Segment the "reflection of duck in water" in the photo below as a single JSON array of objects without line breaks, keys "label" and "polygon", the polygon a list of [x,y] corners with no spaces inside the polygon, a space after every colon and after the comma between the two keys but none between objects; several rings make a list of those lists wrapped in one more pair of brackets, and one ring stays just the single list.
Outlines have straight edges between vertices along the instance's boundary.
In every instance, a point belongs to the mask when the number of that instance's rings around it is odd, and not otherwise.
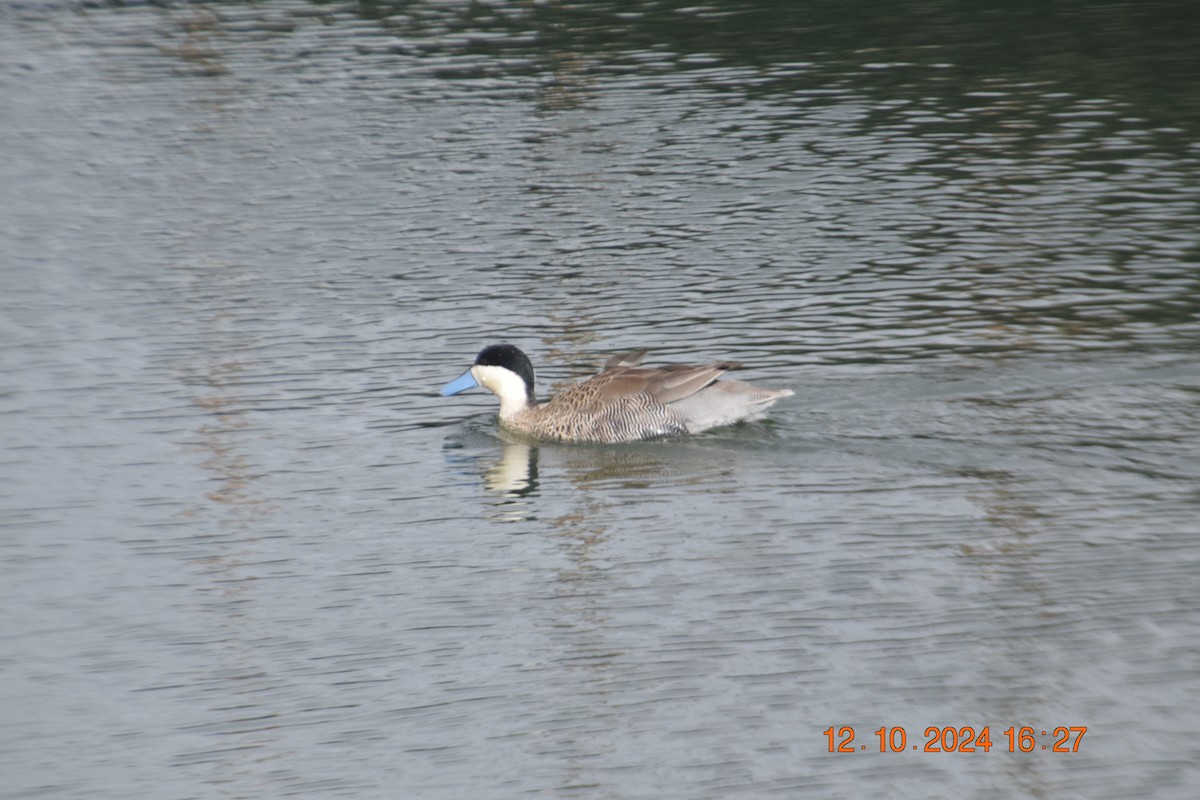
[{"label": "reflection of duck in water", "polygon": [[644,358],[645,350],[615,355],[608,359],[600,373],[568,388],[541,405],[537,403],[534,391],[534,370],[527,356],[515,346],[500,343],[482,349],[471,368],[440,391],[446,397],[481,385],[499,397],[501,425],[539,439],[610,443],[634,441],[659,436],[693,433],[762,416],[774,402],[794,392],[756,387],[741,381],[717,380],[725,371],[740,366],[734,362],[716,362],[705,365],[670,365],[654,368],[635,366]]}]

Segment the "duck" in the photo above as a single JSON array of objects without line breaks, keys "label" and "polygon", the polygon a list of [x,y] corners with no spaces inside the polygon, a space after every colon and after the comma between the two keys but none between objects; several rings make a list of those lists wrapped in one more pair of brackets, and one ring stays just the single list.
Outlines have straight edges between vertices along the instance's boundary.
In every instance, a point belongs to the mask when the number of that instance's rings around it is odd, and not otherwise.
[{"label": "duck", "polygon": [[499,420],[501,427],[541,440],[610,444],[697,433],[712,428],[760,418],[778,400],[793,395],[793,390],[761,388],[742,381],[720,379],[725,372],[742,366],[736,361],[718,361],[702,365],[670,364],[658,367],[639,367],[648,350],[619,353],[608,358],[600,372],[571,386],[539,405],[535,393],[535,372],[525,352],[511,344],[493,344],[480,351],[470,369],[440,389],[441,396],[452,396],[479,386],[492,392],[500,401]]}]

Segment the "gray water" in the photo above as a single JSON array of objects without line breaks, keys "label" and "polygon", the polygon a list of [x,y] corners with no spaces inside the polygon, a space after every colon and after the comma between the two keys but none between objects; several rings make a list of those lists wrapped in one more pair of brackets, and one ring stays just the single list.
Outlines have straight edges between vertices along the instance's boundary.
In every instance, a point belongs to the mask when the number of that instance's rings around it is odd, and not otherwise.
[{"label": "gray water", "polygon": [[[0,790],[4,798],[930,798],[937,797],[1194,798],[1200,783],[1200,138],[1200,51],[1183,3],[861,3],[307,3],[11,3],[0,6]],[[511,444],[496,430],[494,397],[482,392],[443,399],[435,391],[494,341],[519,343],[538,366],[541,396],[594,370],[609,353],[647,346],[652,361],[739,359],[744,380],[796,390],[766,421],[678,440],[615,447]],[[925,753],[926,727],[990,727],[991,751]],[[1052,752],[1057,726],[1087,727],[1076,752]],[[1034,751],[1008,753],[1008,727],[1034,727]],[[905,751],[881,754],[876,729],[906,729]],[[829,727],[854,729],[853,753],[829,753]]]}]

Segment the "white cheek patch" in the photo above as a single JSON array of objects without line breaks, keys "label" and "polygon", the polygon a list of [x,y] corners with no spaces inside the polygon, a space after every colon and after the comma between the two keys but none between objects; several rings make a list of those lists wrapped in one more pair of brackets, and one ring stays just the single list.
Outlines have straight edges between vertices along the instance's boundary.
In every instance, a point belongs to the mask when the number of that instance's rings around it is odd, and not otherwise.
[{"label": "white cheek patch", "polygon": [[527,387],[521,377],[507,368],[491,365],[474,365],[471,371],[479,385],[494,393],[499,398],[501,405],[500,413],[503,418],[521,411],[527,404]]}]

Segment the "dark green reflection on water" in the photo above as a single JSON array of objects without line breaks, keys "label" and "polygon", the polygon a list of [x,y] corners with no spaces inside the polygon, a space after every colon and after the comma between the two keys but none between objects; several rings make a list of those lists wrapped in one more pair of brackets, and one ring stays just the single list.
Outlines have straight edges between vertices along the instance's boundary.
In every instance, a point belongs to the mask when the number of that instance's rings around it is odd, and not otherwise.
[{"label": "dark green reflection on water", "polygon": [[[969,0],[910,0],[906,2],[867,2],[764,0],[758,2],[669,0],[665,2],[573,2],[500,6],[465,3],[454,6],[416,2],[362,2],[356,5],[361,16],[380,21],[390,32],[405,36],[483,34],[457,43],[467,53],[500,55],[569,53],[595,61],[591,69],[618,67],[631,54],[659,51],[694,68],[745,66],[763,68],[812,60],[858,72],[865,65],[906,65],[919,71],[878,71],[872,85],[895,96],[953,94],[964,84],[974,85],[983,77],[1012,77],[1059,85],[1065,91],[1137,102],[1159,119],[1195,120],[1200,108],[1200,94],[1194,91],[1194,77],[1200,73],[1200,16],[1194,3],[1174,1],[1146,2],[1040,2],[1032,0],[980,3]],[[794,72],[789,78],[757,84],[759,91],[783,91],[813,79]],[[933,82],[917,68],[941,67]]]}]

